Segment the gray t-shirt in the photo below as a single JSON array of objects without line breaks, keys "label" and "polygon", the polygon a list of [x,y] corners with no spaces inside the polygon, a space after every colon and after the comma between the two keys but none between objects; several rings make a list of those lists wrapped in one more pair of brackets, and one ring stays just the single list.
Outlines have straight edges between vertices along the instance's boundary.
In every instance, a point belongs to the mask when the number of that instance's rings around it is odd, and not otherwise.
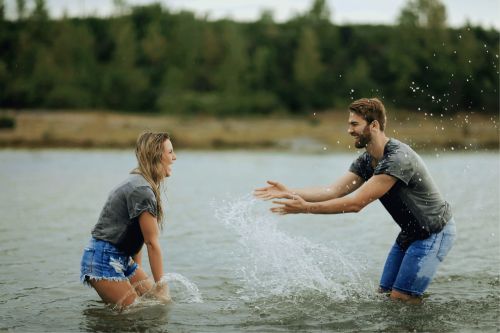
[{"label": "gray t-shirt", "polygon": [[400,227],[401,231],[396,241],[404,250],[415,240],[428,238],[431,234],[440,232],[452,215],[450,206],[442,197],[423,161],[418,154],[407,145],[395,139],[391,138],[386,145],[383,156],[374,169],[372,165],[372,157],[366,152],[359,156],[352,164],[349,170],[367,181],[372,175],[385,174],[395,177],[397,181],[389,191],[381,197],[380,201]]},{"label": "gray t-shirt", "polygon": [[120,250],[126,254],[132,256],[136,254],[142,248],[144,241],[139,222],[139,216],[146,211],[150,213],[154,216],[157,216],[157,202],[153,190],[147,181],[141,175],[133,174],[123,182],[113,189],[110,193],[101,213],[97,223],[92,231],[92,235],[94,238],[110,242]]}]

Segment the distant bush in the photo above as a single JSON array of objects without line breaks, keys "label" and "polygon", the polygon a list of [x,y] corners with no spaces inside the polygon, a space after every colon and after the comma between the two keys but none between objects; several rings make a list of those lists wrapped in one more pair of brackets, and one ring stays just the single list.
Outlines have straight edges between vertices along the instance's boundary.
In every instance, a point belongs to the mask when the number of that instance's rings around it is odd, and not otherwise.
[{"label": "distant bush", "polygon": [[0,129],[11,129],[15,128],[16,124],[15,120],[13,117],[5,115],[1,115],[3,116],[0,116]]},{"label": "distant bush", "polygon": [[213,93],[205,93],[183,92],[185,93],[172,94],[161,96],[157,104],[162,113],[181,114],[209,114],[219,116],[261,114],[259,115],[270,114],[282,110],[283,106],[275,95],[265,92],[258,92],[236,95]]}]

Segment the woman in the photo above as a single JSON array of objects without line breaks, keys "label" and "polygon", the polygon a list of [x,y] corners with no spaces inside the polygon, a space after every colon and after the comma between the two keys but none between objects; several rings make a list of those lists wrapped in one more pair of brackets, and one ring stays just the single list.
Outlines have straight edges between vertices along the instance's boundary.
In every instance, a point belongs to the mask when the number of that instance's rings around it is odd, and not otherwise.
[{"label": "woman", "polygon": [[[163,266],[162,253],[159,242],[159,233],[162,226],[163,211],[160,194],[160,186],[163,179],[170,176],[172,172],[171,167],[176,158],[168,133],[143,133],[138,139],[135,151],[138,163],[138,167],[134,169],[126,180],[112,190],[101,212],[99,219],[92,232],[92,237],[89,245],[84,251],[81,263],[81,281],[95,289],[104,302],[123,308],[133,303],[137,297],[149,292],[162,301],[166,302],[171,301],[166,283],[159,283],[164,273]],[[150,266],[156,287],[152,291],[153,285],[142,268],[141,251],[143,244],[146,244]]]}]

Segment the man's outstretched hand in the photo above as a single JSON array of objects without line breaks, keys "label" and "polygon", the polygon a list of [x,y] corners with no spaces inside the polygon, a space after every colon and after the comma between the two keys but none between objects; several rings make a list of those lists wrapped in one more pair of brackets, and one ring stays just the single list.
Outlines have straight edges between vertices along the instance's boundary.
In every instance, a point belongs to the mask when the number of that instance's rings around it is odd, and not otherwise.
[{"label": "man's outstretched hand", "polygon": [[267,182],[270,186],[255,189],[253,193],[255,197],[260,198],[258,199],[268,200],[280,198],[286,198],[286,195],[290,194],[291,195],[290,191],[287,187],[280,183],[273,181],[267,181]]},{"label": "man's outstretched hand", "polygon": [[282,215],[290,214],[305,213],[309,213],[309,207],[310,203],[309,203],[299,196],[295,194],[286,194],[282,197],[289,200],[271,201],[278,206],[273,206],[270,210],[274,213]]}]

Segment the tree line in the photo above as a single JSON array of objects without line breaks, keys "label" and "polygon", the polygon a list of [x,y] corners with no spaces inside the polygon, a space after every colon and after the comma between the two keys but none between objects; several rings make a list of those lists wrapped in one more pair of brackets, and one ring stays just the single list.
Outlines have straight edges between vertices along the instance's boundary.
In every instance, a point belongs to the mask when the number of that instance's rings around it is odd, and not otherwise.
[{"label": "tree line", "polygon": [[6,19],[4,1],[0,0],[0,108],[101,109],[181,114],[241,115],[283,113],[301,113],[343,107],[355,98],[377,95],[390,105],[415,111],[424,110],[449,114],[467,110],[495,113],[499,110],[498,30],[467,24],[459,28],[449,28],[446,23],[446,7],[438,0],[408,0],[395,25],[337,25],[330,20],[330,11],[325,0],[314,0],[307,11],[281,23],[275,22],[272,12],[265,11],[254,22],[237,22],[229,19],[211,20],[188,11],[173,11],[158,3],[140,6],[127,6],[121,1],[116,1],[116,13],[108,17],[50,18],[44,0],[34,0],[29,11],[25,0],[17,0],[17,18]]}]

